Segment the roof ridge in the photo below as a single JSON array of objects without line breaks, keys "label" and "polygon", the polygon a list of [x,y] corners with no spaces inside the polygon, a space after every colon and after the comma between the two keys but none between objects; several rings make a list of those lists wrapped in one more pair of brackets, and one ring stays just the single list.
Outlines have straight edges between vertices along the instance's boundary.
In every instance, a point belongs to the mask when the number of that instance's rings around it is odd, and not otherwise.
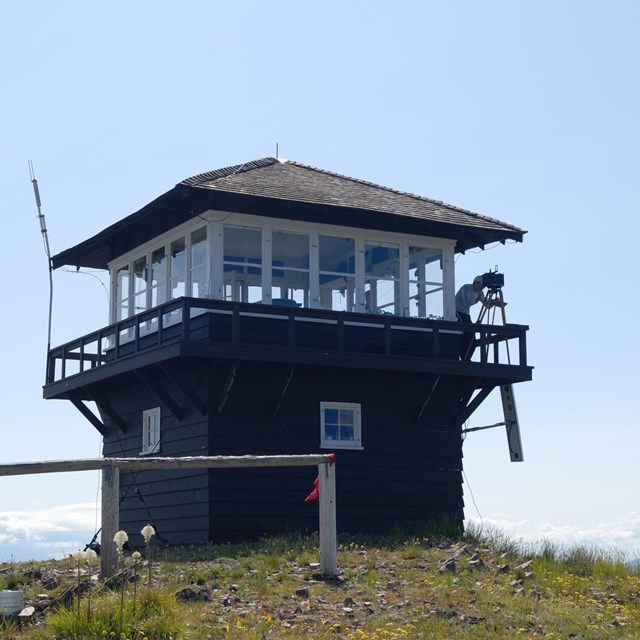
[{"label": "roof ridge", "polygon": [[281,161],[272,157],[266,157],[260,159],[226,167],[207,172],[201,173],[183,180],[179,183],[180,185],[197,186],[220,179],[230,177],[237,174],[273,165],[273,164]]}]

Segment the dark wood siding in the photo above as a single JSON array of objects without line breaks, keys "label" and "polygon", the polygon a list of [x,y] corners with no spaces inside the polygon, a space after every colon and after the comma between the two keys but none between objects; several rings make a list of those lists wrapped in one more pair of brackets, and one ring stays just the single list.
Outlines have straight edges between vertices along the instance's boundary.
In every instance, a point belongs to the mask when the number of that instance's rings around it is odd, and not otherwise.
[{"label": "dark wood siding", "polygon": [[[121,472],[120,527],[128,533],[132,545],[142,545],[141,528],[150,521],[154,526],[160,542],[175,544],[203,543],[209,539],[209,479],[207,470],[182,470],[174,471]],[[161,407],[161,446],[158,456],[206,455],[208,443],[208,418],[201,415],[179,389],[157,367],[148,371],[183,411],[181,419],[177,419],[139,377],[133,375],[121,377],[120,384],[111,384],[105,395],[128,427],[125,433],[114,428],[104,442],[103,452],[105,456],[122,456],[139,457],[142,447],[142,414],[144,410]],[[207,394],[208,377],[206,369],[194,370],[188,367],[180,370],[179,375],[199,393]],[[106,415],[101,414],[106,423],[111,424]]]},{"label": "dark wood siding", "polygon": [[[361,403],[363,451],[337,449],[337,487],[338,527],[340,531],[384,531],[399,526],[416,526],[446,514],[462,522],[462,449],[460,432],[451,428],[461,391],[457,383],[445,382],[440,385],[421,421],[416,419],[423,401],[433,382],[433,378],[408,374],[307,367],[297,367],[276,414],[272,415],[290,371],[283,366],[253,363],[240,366],[222,414],[212,416],[210,455],[305,453],[320,452],[320,401]],[[312,490],[316,469],[297,469],[224,470],[211,472],[212,536],[222,538],[296,529],[317,529],[317,503],[304,503],[304,498]],[[225,368],[214,372],[213,386],[224,384]]]},{"label": "dark wood siding", "polygon": [[[104,444],[105,456],[139,456],[142,444],[142,410],[162,406],[161,455],[305,454],[328,451],[320,447],[320,405],[321,401],[360,403],[362,420],[362,450],[337,450],[337,524],[340,532],[382,532],[398,527],[417,528],[446,514],[462,524],[464,503],[462,493],[462,447],[460,430],[453,427],[460,400],[466,393],[462,378],[442,376],[420,420],[419,412],[436,379],[428,374],[308,366],[198,359],[174,362],[174,371],[208,407],[208,416],[203,416],[183,393],[157,366],[147,370],[181,410],[180,417],[174,415],[136,374],[131,373],[111,380],[102,391],[128,427],[126,433],[113,429]],[[154,524],[161,542],[181,544],[259,536],[268,533],[318,529],[318,502],[304,503],[305,497],[311,492],[317,471],[315,467],[122,473],[121,527],[128,532],[134,545],[142,544],[139,531],[148,521]]]}]

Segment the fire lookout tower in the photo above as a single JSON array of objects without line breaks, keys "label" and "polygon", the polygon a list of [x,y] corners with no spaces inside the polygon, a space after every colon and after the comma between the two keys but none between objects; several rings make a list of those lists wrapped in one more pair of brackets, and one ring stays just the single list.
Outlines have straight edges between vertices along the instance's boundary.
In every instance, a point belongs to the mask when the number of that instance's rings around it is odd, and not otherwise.
[{"label": "fire lookout tower", "polygon": [[[454,255],[498,241],[522,240],[525,230],[446,204],[281,159],[267,158],[187,178],[147,205],[85,241],[52,257],[53,268],[69,265],[110,271],[111,293],[109,325],[49,351],[44,398],[70,400],[103,436],[103,454],[112,457],[147,456],[303,454],[337,452],[337,519],[339,531],[382,532],[397,526],[419,527],[445,514],[463,525],[462,425],[493,389],[532,379],[526,356],[526,326],[508,324],[485,331],[474,329],[477,348],[471,361],[459,357],[464,334],[455,316]],[[317,510],[304,502],[315,475],[304,469],[204,470],[123,472],[119,523],[130,532],[150,521],[169,544],[200,543],[317,527]],[[509,361],[502,355],[505,344],[511,345]],[[98,416],[85,403],[94,401]]]}]

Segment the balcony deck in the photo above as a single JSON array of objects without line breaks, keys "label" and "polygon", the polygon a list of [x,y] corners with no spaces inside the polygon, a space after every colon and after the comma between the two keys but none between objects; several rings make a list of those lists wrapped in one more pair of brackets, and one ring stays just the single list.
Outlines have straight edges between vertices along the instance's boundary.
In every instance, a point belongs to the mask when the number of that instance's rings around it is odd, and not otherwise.
[{"label": "balcony deck", "polygon": [[503,384],[531,380],[532,368],[527,365],[526,340],[527,325],[472,325],[476,338],[474,357],[467,362],[460,359],[460,345],[464,335],[462,324],[447,321],[286,307],[191,298],[180,298],[94,332],[49,351],[44,398],[61,398],[71,391],[155,363],[178,358],[214,358],[421,372],[451,375],[473,376]]}]

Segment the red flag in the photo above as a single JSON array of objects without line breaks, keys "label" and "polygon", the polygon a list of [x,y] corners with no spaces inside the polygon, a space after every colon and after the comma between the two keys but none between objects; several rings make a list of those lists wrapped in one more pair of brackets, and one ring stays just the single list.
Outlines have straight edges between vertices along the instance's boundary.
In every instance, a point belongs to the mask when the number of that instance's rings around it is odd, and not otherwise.
[{"label": "red flag", "polygon": [[[319,475],[314,481],[314,487],[311,493],[305,498],[304,502],[309,502],[318,499],[319,495]],[[329,465],[332,466],[335,462],[335,453],[329,453]]]}]

